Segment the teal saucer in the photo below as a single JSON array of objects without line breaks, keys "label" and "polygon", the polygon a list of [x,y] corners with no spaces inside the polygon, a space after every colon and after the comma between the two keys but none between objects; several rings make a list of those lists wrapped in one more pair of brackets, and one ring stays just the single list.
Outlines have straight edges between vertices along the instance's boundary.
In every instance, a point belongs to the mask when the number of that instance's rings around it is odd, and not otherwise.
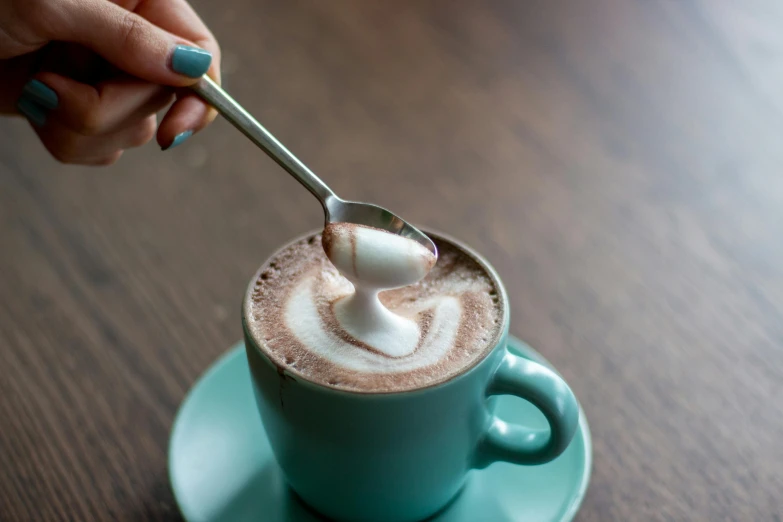
[{"label": "teal saucer", "polygon": [[[300,502],[286,485],[272,454],[255,404],[244,347],[240,342],[214,363],[189,392],[176,416],[169,444],[169,474],[175,496],[184,518],[189,522],[308,522],[322,520]],[[580,410],[580,426],[575,438],[564,454],[554,461],[544,465],[528,467],[497,463],[481,471],[474,471],[460,496],[430,522],[566,522],[572,520],[581,503],[588,485],[592,456],[590,433],[584,413]],[[500,397],[497,403],[497,414],[505,420],[518,422],[522,419],[534,428],[546,428],[546,420],[531,404],[516,398]],[[518,339],[510,337],[511,351],[551,367],[543,357]]]}]

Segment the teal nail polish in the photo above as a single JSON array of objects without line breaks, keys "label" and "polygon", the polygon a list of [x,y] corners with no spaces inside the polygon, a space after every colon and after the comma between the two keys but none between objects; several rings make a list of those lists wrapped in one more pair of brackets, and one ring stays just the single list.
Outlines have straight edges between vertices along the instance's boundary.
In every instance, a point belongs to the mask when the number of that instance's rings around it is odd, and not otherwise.
[{"label": "teal nail polish", "polygon": [[44,108],[52,110],[57,108],[59,101],[56,92],[40,81],[35,79],[32,79],[24,86],[22,96],[37,103]]},{"label": "teal nail polish", "polygon": [[212,55],[208,51],[195,47],[179,45],[175,47],[172,57],[171,66],[174,71],[183,75],[193,78],[199,77],[206,73],[210,66],[212,59]]},{"label": "teal nail polish", "polygon": [[168,150],[177,146],[181,144],[189,138],[194,132],[189,130],[184,132],[177,135],[169,146],[162,150]]},{"label": "teal nail polish", "polygon": [[33,124],[40,127],[46,123],[47,115],[47,110],[36,103],[23,96],[23,97],[18,100],[16,106],[19,112],[23,115]]}]

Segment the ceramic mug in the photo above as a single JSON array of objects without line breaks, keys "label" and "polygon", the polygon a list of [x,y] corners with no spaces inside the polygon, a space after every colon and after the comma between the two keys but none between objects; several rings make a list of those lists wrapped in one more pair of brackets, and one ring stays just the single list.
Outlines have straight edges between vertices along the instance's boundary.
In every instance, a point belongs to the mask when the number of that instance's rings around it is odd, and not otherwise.
[{"label": "ceramic mug", "polygon": [[[243,305],[243,321],[246,349],[256,401],[274,455],[292,489],[317,512],[340,521],[411,522],[427,518],[447,505],[459,493],[470,471],[498,461],[527,465],[544,464],[560,455],[571,442],[578,426],[579,408],[573,393],[562,379],[546,367],[513,354],[508,351],[509,310],[507,293],[493,268],[479,255],[453,239],[427,232],[430,236],[452,244],[476,260],[495,281],[503,304],[502,333],[492,351],[446,382],[410,391],[383,393],[351,392],[325,387],[277,367],[263,352],[247,325],[256,273],[250,284]],[[535,405],[548,420],[550,429],[541,431],[507,423],[494,416],[494,395],[517,395]]]}]

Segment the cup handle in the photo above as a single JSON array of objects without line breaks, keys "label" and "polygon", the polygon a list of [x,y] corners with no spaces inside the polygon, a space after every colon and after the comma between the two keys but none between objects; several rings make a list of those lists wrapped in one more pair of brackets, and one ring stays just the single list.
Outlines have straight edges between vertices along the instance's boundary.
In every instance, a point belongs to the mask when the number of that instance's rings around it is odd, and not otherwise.
[{"label": "cup handle", "polygon": [[478,446],[475,467],[482,468],[496,461],[504,461],[516,464],[529,465],[543,464],[556,458],[568,447],[577,429],[579,420],[579,406],[574,395],[562,378],[544,366],[506,351],[505,355],[487,387],[487,395],[513,395],[528,401],[541,411],[549,423],[549,430],[539,430],[508,423],[495,416],[492,417],[484,437]]}]

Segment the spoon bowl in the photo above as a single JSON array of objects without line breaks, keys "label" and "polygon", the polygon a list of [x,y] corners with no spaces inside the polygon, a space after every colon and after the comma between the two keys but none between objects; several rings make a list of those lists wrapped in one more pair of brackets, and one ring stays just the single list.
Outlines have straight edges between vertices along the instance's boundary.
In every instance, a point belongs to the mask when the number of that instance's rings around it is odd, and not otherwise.
[{"label": "spoon bowl", "polygon": [[395,214],[384,208],[373,204],[341,200],[337,196],[327,198],[324,206],[327,223],[345,222],[368,226],[384,230],[415,241],[429,250],[437,257],[437,249],[433,241],[425,234]]},{"label": "spoon bowl", "polygon": [[236,101],[209,77],[205,75],[191,87],[193,91],[210,104],[235,127],[264,151],[285,170],[310,191],[320,202],[324,209],[326,223],[342,222],[373,227],[399,235],[418,242],[437,256],[437,248],[430,238],[395,214],[384,208],[373,204],[342,200],[319,178],[268,131]]}]

